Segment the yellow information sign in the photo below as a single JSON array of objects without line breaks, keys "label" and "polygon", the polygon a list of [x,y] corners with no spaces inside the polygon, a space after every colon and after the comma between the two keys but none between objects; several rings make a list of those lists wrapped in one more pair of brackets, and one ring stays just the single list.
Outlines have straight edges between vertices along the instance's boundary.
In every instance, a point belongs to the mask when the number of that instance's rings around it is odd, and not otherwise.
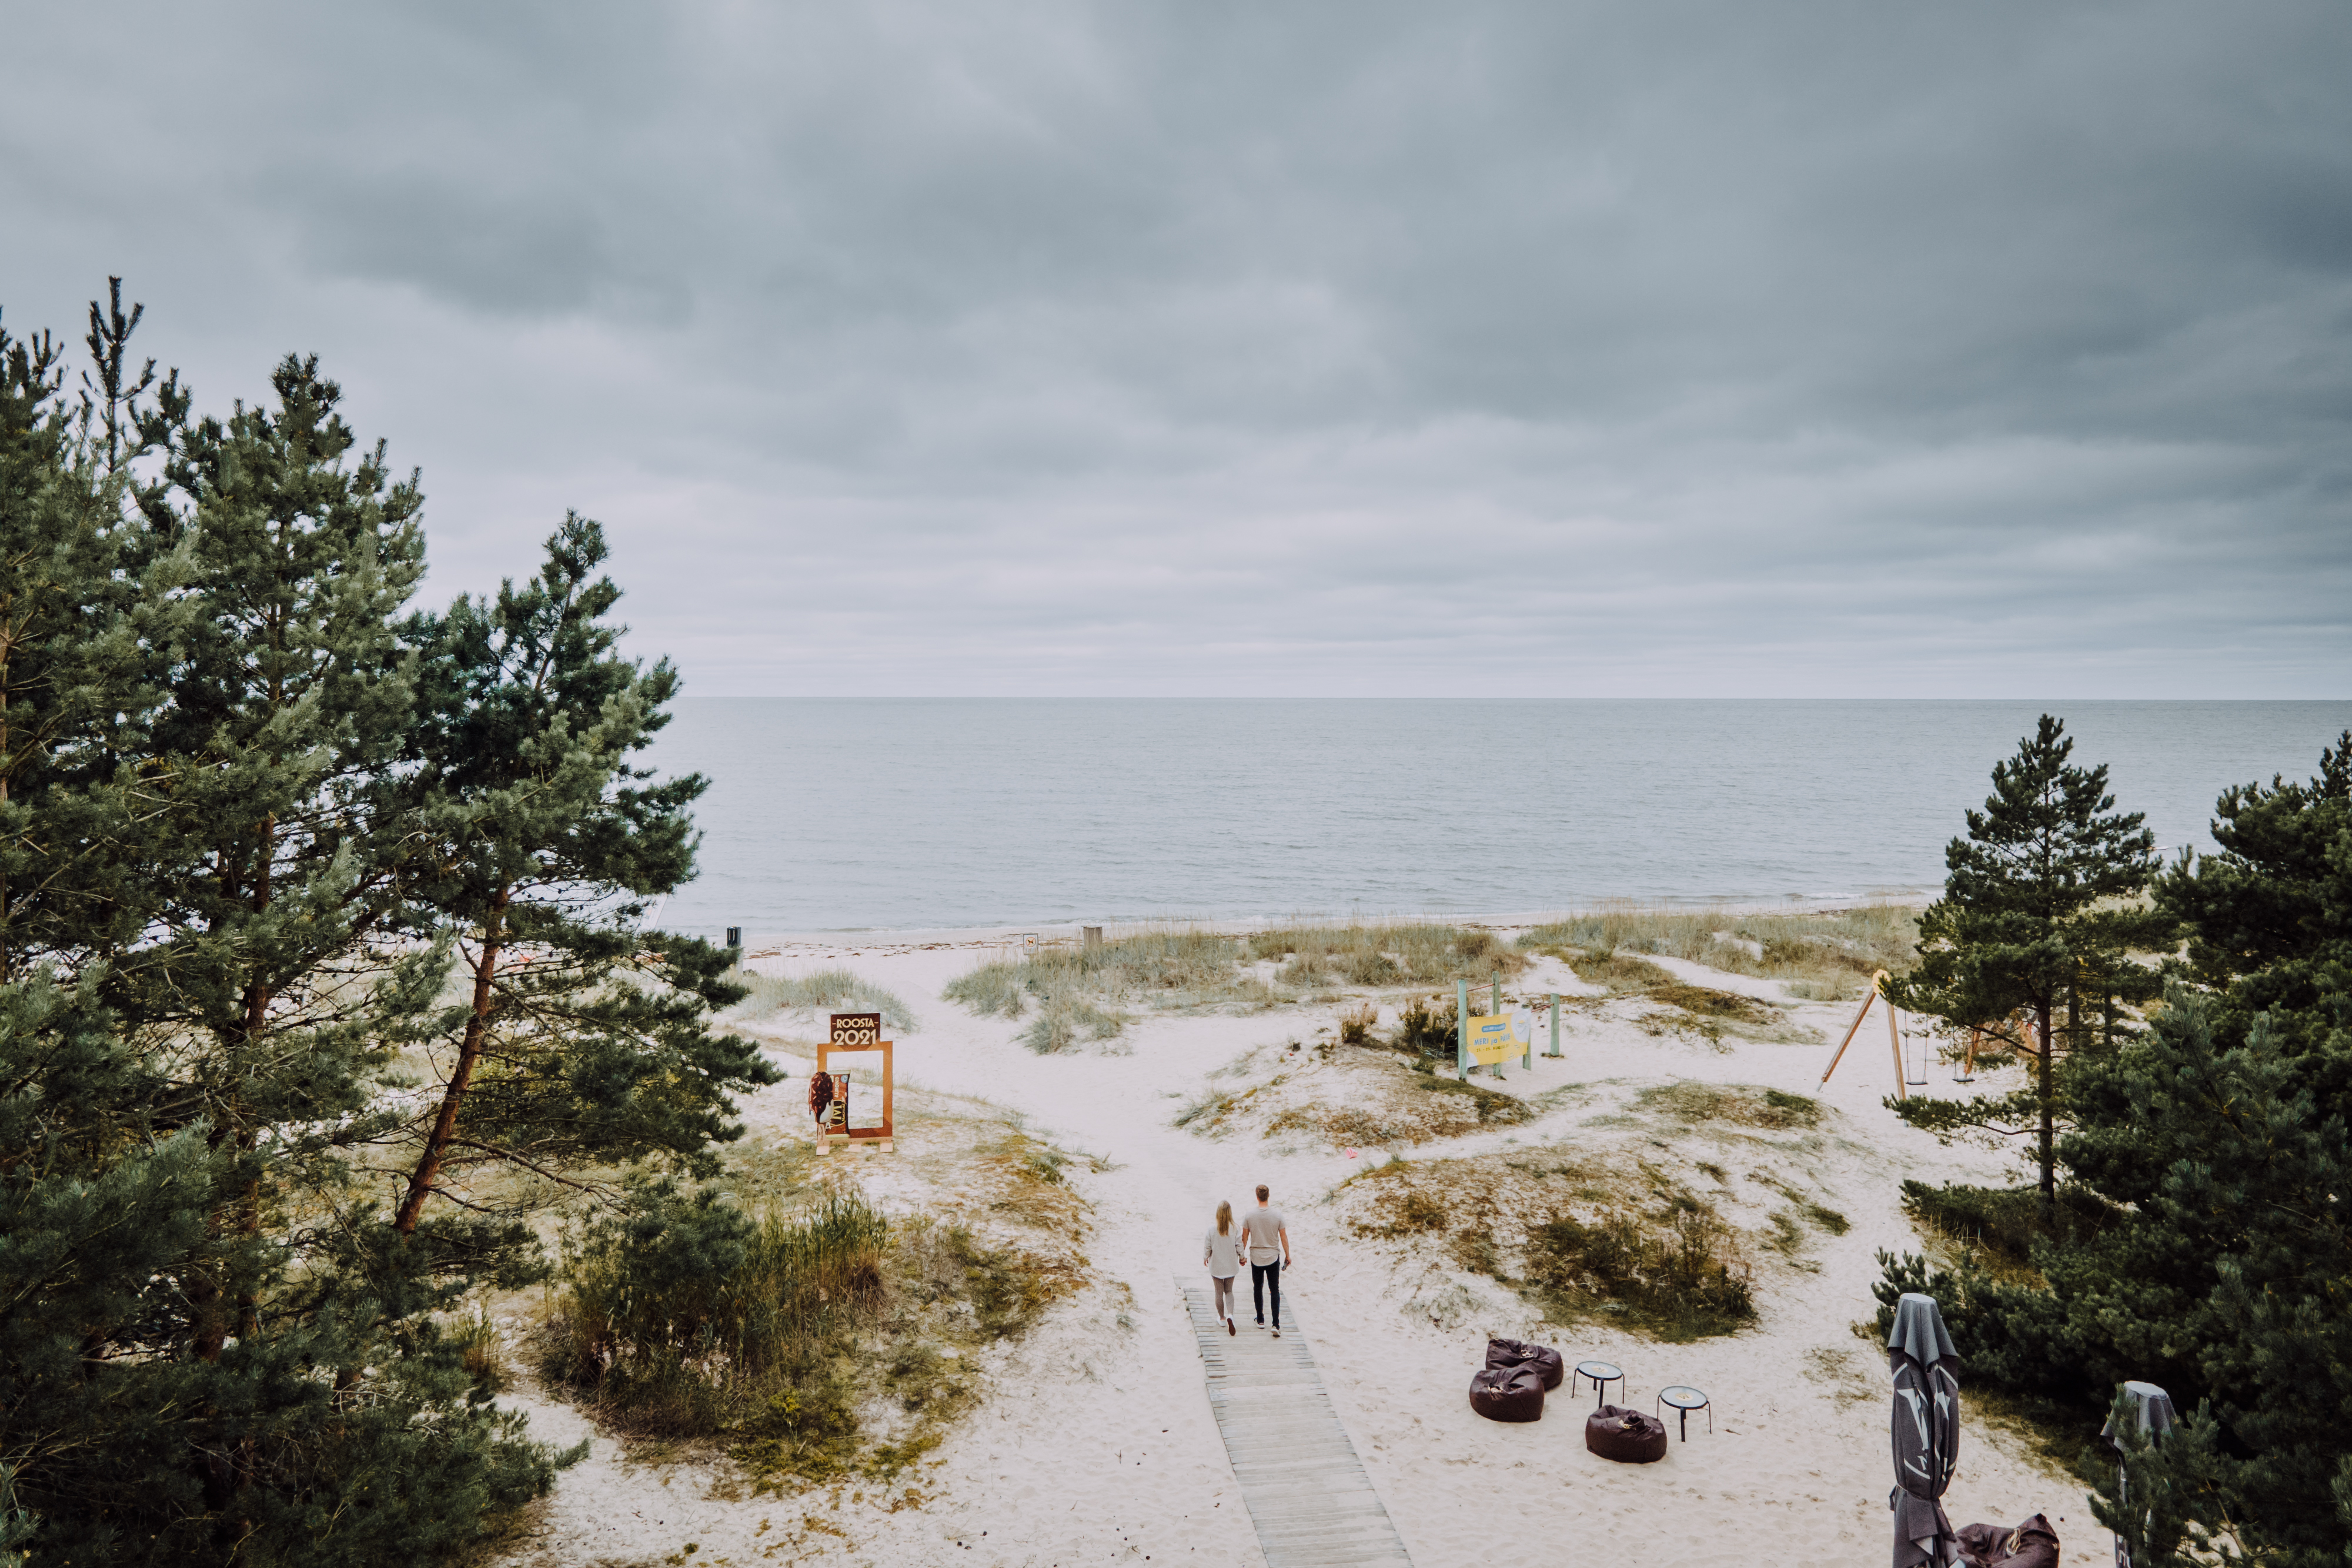
[{"label": "yellow information sign", "polygon": [[1515,1038],[1509,1015],[1471,1016],[1466,1022],[1469,1058],[1478,1065],[1494,1065],[1510,1057],[1520,1057],[1528,1048]]}]

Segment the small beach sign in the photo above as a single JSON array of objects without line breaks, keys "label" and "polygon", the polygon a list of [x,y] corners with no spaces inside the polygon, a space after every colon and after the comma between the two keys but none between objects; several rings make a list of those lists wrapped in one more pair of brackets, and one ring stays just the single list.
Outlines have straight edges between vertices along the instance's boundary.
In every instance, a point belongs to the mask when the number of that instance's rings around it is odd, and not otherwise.
[{"label": "small beach sign", "polygon": [[1471,1016],[1466,1021],[1466,1040],[1470,1059],[1478,1065],[1496,1065],[1507,1058],[1520,1056],[1527,1048],[1517,1039],[1509,1015]]}]

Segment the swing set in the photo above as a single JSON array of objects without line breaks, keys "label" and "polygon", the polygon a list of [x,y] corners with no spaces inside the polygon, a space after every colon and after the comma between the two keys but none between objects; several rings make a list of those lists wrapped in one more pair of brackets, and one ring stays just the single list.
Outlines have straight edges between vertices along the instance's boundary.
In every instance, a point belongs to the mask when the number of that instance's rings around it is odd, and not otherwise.
[{"label": "swing set", "polygon": [[[1821,1083],[1825,1086],[1874,1004],[1885,1000],[1891,1051],[1895,1069],[1897,1099],[1907,1098],[1907,1085],[1902,1037],[1896,1009],[1891,1000],[1885,997],[1884,987],[1891,977],[1884,969],[1874,972],[1870,989],[1822,1076]],[[1973,1040],[1971,1045],[1971,1071],[1973,1056]]]},{"label": "swing set", "polygon": [[[1825,1086],[1874,1003],[1885,1001],[1890,1043],[1895,1071],[1898,1099],[1907,1098],[1907,1087],[1926,1083],[1924,1057],[1921,1078],[1906,1081],[1906,1070],[1898,1012],[1883,989],[1890,975],[1883,969],[1874,973],[1871,988],[1820,1080]],[[1999,1030],[1981,1026],[1970,1028],[1962,1072],[1953,1081],[1967,1084],[1974,1082],[1974,1067],[1980,1044],[1989,1032],[2000,1039]],[[2038,1048],[2021,1041],[2025,1031],[2021,1014],[2010,1020],[2018,1025],[2019,1040],[2006,1042],[2038,1056]]]}]

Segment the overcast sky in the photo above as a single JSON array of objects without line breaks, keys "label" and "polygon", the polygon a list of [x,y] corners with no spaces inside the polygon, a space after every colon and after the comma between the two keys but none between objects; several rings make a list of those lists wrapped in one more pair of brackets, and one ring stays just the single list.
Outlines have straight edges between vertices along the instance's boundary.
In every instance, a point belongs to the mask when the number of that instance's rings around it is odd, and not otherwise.
[{"label": "overcast sky", "polygon": [[638,650],[667,652],[705,694],[2346,696],[2352,654],[2352,5],[1690,4],[1283,4],[240,5],[12,6],[0,123],[0,300],[9,329],[70,329],[112,271],[150,310],[135,346],[189,374],[204,407],[257,395],[279,354],[320,352],[360,431],[425,473],[435,600],[526,571],[567,506],[606,523]]}]

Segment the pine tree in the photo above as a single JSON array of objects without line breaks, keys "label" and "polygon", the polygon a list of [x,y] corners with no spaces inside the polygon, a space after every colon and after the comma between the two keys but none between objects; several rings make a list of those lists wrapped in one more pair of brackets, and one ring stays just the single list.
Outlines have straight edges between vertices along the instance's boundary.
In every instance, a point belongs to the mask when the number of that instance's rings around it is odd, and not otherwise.
[{"label": "pine tree", "polygon": [[524,1246],[510,1219],[502,1230],[477,1194],[458,1215],[427,1226],[426,1205],[472,1167],[508,1166],[553,1188],[580,1186],[579,1168],[654,1158],[697,1175],[717,1168],[709,1145],[740,1135],[727,1095],[778,1077],[751,1043],[708,1030],[708,1014],[744,994],[724,978],[729,955],[700,940],[636,932],[646,898],[668,892],[691,876],[695,840],[688,809],[707,785],[698,775],[658,782],[631,761],[664,724],[678,677],[665,661],[646,670],[614,651],[623,630],[606,620],[620,591],[597,572],[607,553],[600,527],[572,514],[550,539],[539,576],[487,601],[467,597],[418,626],[424,700],[414,748],[434,870],[417,886],[462,957],[463,999],[434,1014],[419,1034],[441,1075],[432,1110],[404,1131],[413,1159],[392,1227],[483,1266]]},{"label": "pine tree", "polygon": [[1890,1260],[1888,1284],[1913,1280],[1936,1292],[1974,1374],[1998,1387],[2048,1396],[2094,1424],[2123,1379],[2147,1379],[2211,1415],[2209,1437],[2141,1457],[2175,1488],[2168,1531],[2183,1516],[2230,1521],[2259,1560],[2305,1568],[2342,1562],[2352,1534],[2352,1468],[2342,1428],[2352,1404],[2352,735],[2344,736],[2309,783],[2234,788],[2220,799],[2216,855],[2185,860],[2156,883],[2158,915],[2183,922],[2187,952],[2145,1029],[2074,1061],[2067,1091],[2076,1124],[2058,1150],[2095,1218],[2080,1229],[2039,1238],[2032,1252],[2040,1284],[1999,1284],[1968,1270],[1937,1274],[1917,1260]]},{"label": "pine tree", "polygon": [[[54,340],[16,340],[0,332],[0,1453],[5,1459],[11,1545],[38,1545],[59,1511],[103,1494],[87,1460],[95,1448],[117,1458],[128,1433],[153,1440],[156,1389],[169,1377],[133,1372],[143,1391],[127,1390],[110,1363],[145,1352],[142,1329],[168,1309],[173,1274],[203,1236],[208,1205],[203,1132],[171,1129],[154,1112],[162,1086],[145,1056],[101,999],[105,955],[132,937],[156,912],[153,884],[138,865],[157,780],[133,762],[161,692],[141,632],[184,626],[163,576],[133,577],[123,564],[138,520],[123,517],[122,431],[143,409],[128,396],[114,404],[114,449],[103,455],[61,397],[63,374]],[[168,1496],[185,1473],[163,1479]]]},{"label": "pine tree", "polygon": [[2232,786],[2219,798],[2211,828],[2218,852],[2201,857],[2188,856],[2158,883],[2158,904],[2188,932],[2186,975],[2199,985],[2221,993],[2221,1005],[2241,1018],[2273,1010],[2283,1019],[2314,1019],[2324,997],[2352,992],[2352,913],[2340,904],[2345,836],[2352,831],[2352,731],[2346,731],[2334,747],[2323,747],[2318,771],[2309,781]]},{"label": "pine tree", "polygon": [[[173,444],[168,501],[149,501],[156,548],[184,552],[191,593],[206,612],[182,635],[153,744],[171,772],[170,812],[183,864],[161,870],[171,894],[158,918],[166,934],[120,969],[116,1003],[137,1026],[178,1033],[184,1045],[174,1072],[186,1104],[236,1167],[217,1229],[226,1239],[259,1237],[268,1207],[288,1186],[316,1186],[300,1164],[331,1156],[329,1145],[278,1139],[263,1154],[266,1130],[361,1116],[386,1056],[363,940],[397,905],[394,869],[402,821],[382,778],[404,740],[413,708],[398,621],[424,566],[418,481],[391,479],[381,446],[348,464],[357,441],[336,412],[341,389],[290,356],[272,374],[277,404],[193,423]],[[232,1286],[198,1275],[196,1355],[215,1361],[229,1335],[248,1340],[257,1329],[257,1282]],[[230,1242],[224,1272],[267,1267],[266,1255]]]},{"label": "pine tree", "polygon": [[440,975],[426,953],[369,953],[367,935],[398,917],[405,799],[394,762],[409,710],[397,615],[419,564],[411,486],[389,485],[378,456],[346,465],[351,443],[312,362],[280,366],[276,407],[190,423],[177,385],[121,370],[131,326],[118,298],[92,319],[99,373],[79,420],[59,419],[54,354],[10,355],[0,420],[0,591],[10,595],[9,729],[0,831],[13,974],[0,984],[0,1443],[18,1517],[5,1527],[38,1553],[89,1563],[425,1562],[478,1536],[483,1513],[546,1488],[554,1457],[487,1405],[426,1312],[447,1299],[416,1290],[363,1245],[367,1205],[345,1177],[351,1152],[388,1120],[375,1106],[391,1025],[428,1003]]},{"label": "pine tree", "polygon": [[1906,1121],[1945,1135],[1971,1129],[2006,1137],[2031,1135],[2044,1209],[2054,1207],[2062,1099],[2057,1063],[2060,1033],[2076,1050],[2089,1042],[2086,1012],[2112,1020],[2114,999],[2153,983],[2125,954],[2153,940],[2161,921],[2121,903],[2143,892],[2156,870],[2153,841],[2139,813],[2116,813],[2105,766],[2085,769],[2068,763],[2074,747],[2060,721],[2045,714],[2014,757],[1995,765],[1984,810],[1967,812],[1968,834],[1948,843],[1947,892],[1921,916],[1918,966],[1888,988],[1895,1005],[1984,1035],[2030,1056],[2034,1074],[2029,1085],[2008,1094],[1950,1100],[1914,1097],[1888,1103]]}]

